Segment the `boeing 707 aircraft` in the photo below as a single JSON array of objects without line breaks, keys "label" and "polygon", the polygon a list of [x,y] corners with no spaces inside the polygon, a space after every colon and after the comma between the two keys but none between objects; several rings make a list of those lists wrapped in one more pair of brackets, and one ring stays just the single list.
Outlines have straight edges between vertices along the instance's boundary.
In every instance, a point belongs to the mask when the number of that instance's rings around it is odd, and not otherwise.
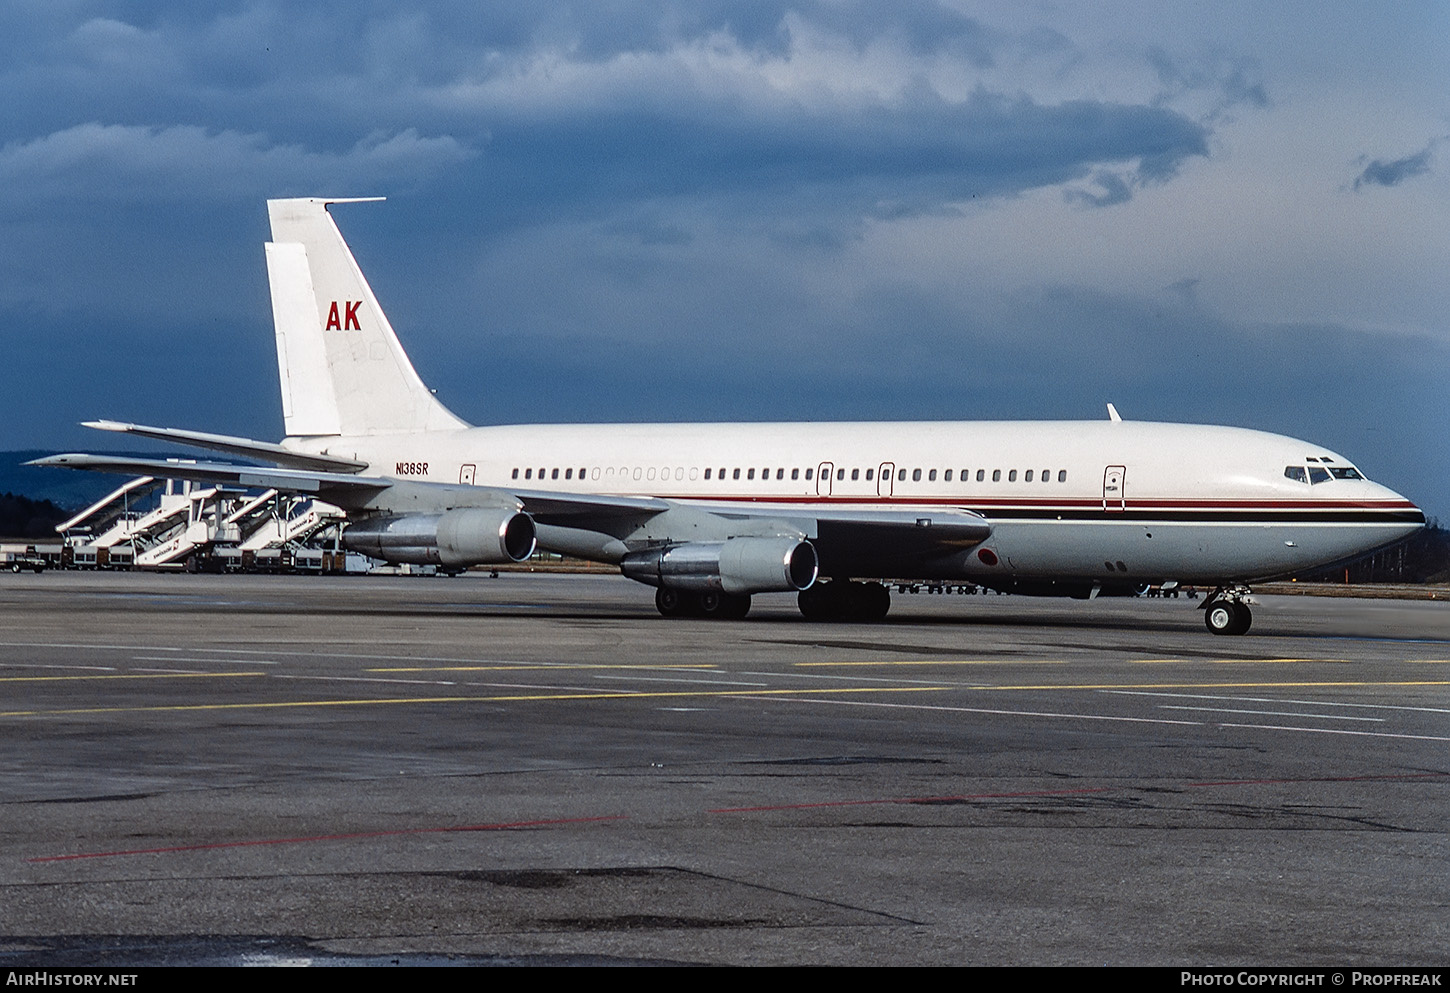
[{"label": "boeing 707 aircraft", "polygon": [[280,443],[103,420],[88,426],[229,453],[265,466],[66,454],[33,463],[309,493],[347,512],[344,546],[393,563],[433,563],[450,570],[525,560],[537,548],[616,565],[625,576],[654,587],[657,609],[666,616],[744,617],[754,593],[796,593],[800,612],[810,619],[878,620],[888,612],[891,594],[881,578],[966,582],[1013,593],[1083,597],[1129,593],[1154,582],[1210,586],[1205,622],[1215,634],[1241,634],[1249,628],[1248,583],[1350,559],[1401,539],[1424,525],[1424,514],[1406,498],[1365,478],[1345,456],[1306,441],[1238,428],[1125,421],[1109,406],[1109,419],[1086,422],[979,422],[510,425],[472,428],[444,407],[419,378],[331,216],[329,206],[360,200],[304,198],[268,201],[272,239],[266,246],[286,436]]}]

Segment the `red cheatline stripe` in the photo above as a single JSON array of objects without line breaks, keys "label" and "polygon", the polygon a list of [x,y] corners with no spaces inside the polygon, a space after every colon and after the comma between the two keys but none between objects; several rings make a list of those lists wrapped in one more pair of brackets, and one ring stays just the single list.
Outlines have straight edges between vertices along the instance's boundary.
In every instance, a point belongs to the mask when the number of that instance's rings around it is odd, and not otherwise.
[{"label": "red cheatline stripe", "polygon": [[542,820],[462,826],[421,828],[270,839],[177,846],[146,849],[83,853],[29,858],[26,862],[37,863],[150,854],[159,854],[260,846],[309,843],[437,833],[496,831],[599,822],[627,819],[626,815]]},{"label": "red cheatline stripe", "polygon": [[[865,495],[808,495],[694,494],[659,494],[656,498],[703,503],[766,503],[840,505],[844,504],[899,505],[904,509],[919,506],[1025,508],[1102,509],[1103,499],[1058,499],[947,497],[900,495],[889,497]],[[1292,509],[1315,510],[1353,509],[1387,510],[1392,509],[1418,509],[1411,501],[1283,500],[1279,501],[1243,500],[1142,499],[1129,496],[1128,504],[1134,510],[1172,509],[1189,509],[1239,511],[1261,509]]]}]

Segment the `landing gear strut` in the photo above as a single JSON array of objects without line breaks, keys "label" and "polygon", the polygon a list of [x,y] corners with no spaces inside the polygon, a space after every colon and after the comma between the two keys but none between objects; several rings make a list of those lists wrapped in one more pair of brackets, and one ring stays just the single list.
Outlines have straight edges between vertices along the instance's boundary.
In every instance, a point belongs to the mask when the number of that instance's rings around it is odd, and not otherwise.
[{"label": "landing gear strut", "polygon": [[819,582],[798,594],[798,608],[807,620],[873,622],[882,620],[890,609],[890,592],[884,585],[875,582],[863,583],[844,580],[835,580],[827,582]]},{"label": "landing gear strut", "polygon": [[697,617],[715,619],[739,619],[745,617],[749,610],[751,602],[750,596],[733,594],[710,590],[697,592],[666,587],[659,587],[656,593],[656,606],[660,613],[667,617]]},{"label": "landing gear strut", "polygon": [[1201,608],[1205,613],[1205,624],[1210,632],[1217,635],[1242,635],[1248,631],[1252,620],[1251,611],[1245,601],[1249,592],[1246,587],[1221,587],[1208,597]]}]

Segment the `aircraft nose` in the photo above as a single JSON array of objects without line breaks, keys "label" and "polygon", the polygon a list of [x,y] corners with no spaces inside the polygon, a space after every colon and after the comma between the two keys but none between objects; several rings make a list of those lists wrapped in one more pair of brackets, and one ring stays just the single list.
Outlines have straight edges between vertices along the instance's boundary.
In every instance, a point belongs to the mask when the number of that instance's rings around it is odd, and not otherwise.
[{"label": "aircraft nose", "polygon": [[1424,526],[1427,522],[1424,511],[1403,495],[1380,484],[1374,484],[1379,491],[1377,499],[1399,511],[1398,517],[1408,525],[1419,526]]}]

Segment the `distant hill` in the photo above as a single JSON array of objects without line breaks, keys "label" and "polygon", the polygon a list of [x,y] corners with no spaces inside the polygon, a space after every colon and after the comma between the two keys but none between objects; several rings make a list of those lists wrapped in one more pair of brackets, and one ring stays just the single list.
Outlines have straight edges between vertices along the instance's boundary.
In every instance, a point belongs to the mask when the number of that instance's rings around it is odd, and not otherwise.
[{"label": "distant hill", "polygon": [[70,517],[69,513],[48,500],[37,501],[7,492],[0,492],[0,539],[23,539],[30,541],[37,539],[55,540],[56,536],[55,526]]}]

